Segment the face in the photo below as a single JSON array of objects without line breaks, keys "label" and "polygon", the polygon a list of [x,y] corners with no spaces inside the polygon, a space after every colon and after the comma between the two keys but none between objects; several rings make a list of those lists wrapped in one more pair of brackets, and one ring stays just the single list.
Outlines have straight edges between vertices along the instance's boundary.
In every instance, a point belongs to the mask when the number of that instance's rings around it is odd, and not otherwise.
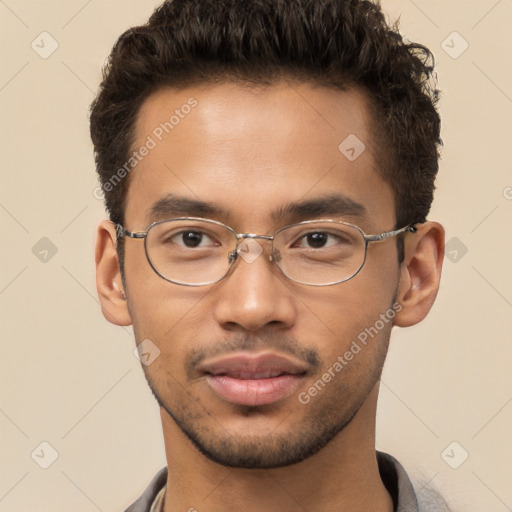
[{"label": "face", "polygon": [[[376,387],[386,353],[399,274],[395,239],[369,245],[365,266],[351,281],[324,287],[302,285],[287,279],[268,255],[271,242],[258,240],[263,252],[254,259],[238,259],[226,278],[214,284],[194,288],[171,283],[156,275],[146,259],[143,240],[125,239],[125,292],[137,342],[149,339],[161,352],[143,371],[160,406],[204,455],[222,464],[240,467],[267,468],[295,463],[317,452],[352,421]],[[390,187],[381,179],[370,131],[372,124],[365,95],[357,90],[342,91],[282,82],[278,86],[251,88],[235,84],[210,85],[179,90],[163,89],[149,97],[139,113],[134,148],[141,148],[151,138],[155,144],[131,174],[126,204],[125,227],[131,231],[145,231],[151,222],[181,216],[206,217],[231,226],[236,232],[270,235],[284,226],[311,219],[334,219],[358,225],[367,235],[392,230],[395,222],[394,201]],[[366,146],[355,145],[355,155],[338,147],[352,133]],[[178,109],[171,128],[164,124]]]}]

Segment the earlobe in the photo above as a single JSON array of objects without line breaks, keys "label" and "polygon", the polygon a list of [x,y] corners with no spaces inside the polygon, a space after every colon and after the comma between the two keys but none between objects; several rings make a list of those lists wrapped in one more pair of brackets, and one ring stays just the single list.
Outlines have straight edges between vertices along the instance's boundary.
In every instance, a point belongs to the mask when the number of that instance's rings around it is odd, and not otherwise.
[{"label": "earlobe", "polygon": [[102,309],[103,314],[108,321],[116,325],[124,326],[131,325],[132,321],[129,312],[118,260],[116,248],[116,232],[114,224],[106,220],[101,222],[98,228],[95,251],[96,271],[96,280],[97,290]]},{"label": "earlobe", "polygon": [[444,255],[444,246],[445,234],[444,229],[438,222],[426,222],[417,226],[417,232],[406,237],[405,244],[405,257],[401,267],[400,280],[397,297],[397,301],[402,305],[401,311],[396,314],[394,324],[401,327],[405,327],[417,324],[425,318],[430,310],[435,300],[439,287],[442,266]]}]

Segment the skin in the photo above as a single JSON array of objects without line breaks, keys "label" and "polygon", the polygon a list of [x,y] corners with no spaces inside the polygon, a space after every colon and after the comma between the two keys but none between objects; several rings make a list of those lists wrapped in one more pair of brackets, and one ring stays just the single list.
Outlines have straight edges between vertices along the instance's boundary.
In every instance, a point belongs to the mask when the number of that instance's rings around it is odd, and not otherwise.
[{"label": "skin", "polygon": [[[390,321],[307,405],[298,401],[298,393],[309,389],[361,333],[397,302],[402,306],[392,324],[402,327],[417,324],[428,314],[438,290],[444,247],[444,229],[435,221],[418,226],[418,232],[405,234],[405,262],[398,266],[396,240],[370,244],[365,265],[357,277],[335,286],[315,287],[290,282],[268,258],[266,242],[260,242],[265,252],[251,264],[240,259],[225,279],[213,285],[191,288],[170,283],[157,276],[146,260],[143,240],[125,239],[125,279],[123,283],[117,260],[113,225],[108,220],[99,225],[96,253],[98,291],[105,317],[116,325],[133,325],[137,343],[149,338],[161,350],[160,356],[143,370],[159,403],[169,470],[164,511],[196,509],[200,512],[219,512],[241,508],[250,512],[364,510],[391,512],[393,503],[379,476],[375,453],[375,418],[380,376],[392,326]],[[284,81],[270,87],[250,87],[232,83],[200,86],[181,90],[166,88],[151,94],[139,112],[134,148],[140,147],[155,128],[193,95],[199,104],[149,153],[131,174],[126,204],[125,228],[144,232],[149,225],[147,215],[153,204],[169,193],[221,206],[225,213],[215,218],[243,233],[271,234],[278,228],[291,223],[289,218],[272,219],[271,212],[290,203],[340,194],[365,206],[366,216],[327,216],[356,224],[368,235],[394,229],[395,217],[393,191],[379,175],[377,149],[372,145],[371,120],[366,96],[356,88],[343,92]],[[296,393],[270,405],[244,408],[223,400],[211,391],[195,362],[199,354],[207,357],[238,351],[257,353],[269,351],[296,358],[309,368]],[[340,153],[337,145],[351,133],[366,144],[366,150],[352,163]]]}]

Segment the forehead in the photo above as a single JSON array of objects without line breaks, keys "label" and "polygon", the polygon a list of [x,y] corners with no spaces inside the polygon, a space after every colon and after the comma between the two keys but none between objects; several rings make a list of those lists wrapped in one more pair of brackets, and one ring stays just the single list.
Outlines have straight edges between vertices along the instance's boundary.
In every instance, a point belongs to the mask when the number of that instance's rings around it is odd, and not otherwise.
[{"label": "forehead", "polygon": [[267,224],[269,216],[285,209],[290,203],[339,194],[365,206],[371,218],[394,221],[394,203],[390,187],[381,179],[377,164],[378,154],[371,137],[372,121],[364,93],[355,89],[344,91],[284,81],[272,86],[250,86],[237,83],[212,84],[182,89],[163,88],[151,95],[142,105],[137,118],[133,150],[137,155],[137,164],[131,172],[126,204],[126,221],[141,228],[153,204],[166,196],[178,196],[213,204],[224,214],[224,221],[259,224]]}]

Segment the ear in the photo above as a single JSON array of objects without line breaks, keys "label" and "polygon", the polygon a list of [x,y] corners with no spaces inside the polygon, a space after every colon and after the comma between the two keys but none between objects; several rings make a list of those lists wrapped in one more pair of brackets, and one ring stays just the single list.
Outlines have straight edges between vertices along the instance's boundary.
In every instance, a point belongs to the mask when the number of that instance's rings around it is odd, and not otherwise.
[{"label": "ear", "polygon": [[397,301],[402,305],[402,309],[395,314],[394,325],[405,327],[417,324],[425,318],[433,305],[439,288],[444,252],[445,232],[443,227],[438,222],[426,222],[417,226],[417,232],[409,235],[405,238],[404,245],[405,257],[401,267],[400,280],[397,296]]},{"label": "ear", "polygon": [[116,248],[117,239],[115,224],[106,220],[101,222],[98,228],[95,251],[96,271],[96,280],[97,290],[104,317],[110,322],[116,325],[123,326],[131,325],[132,321],[129,312],[118,260]]}]

